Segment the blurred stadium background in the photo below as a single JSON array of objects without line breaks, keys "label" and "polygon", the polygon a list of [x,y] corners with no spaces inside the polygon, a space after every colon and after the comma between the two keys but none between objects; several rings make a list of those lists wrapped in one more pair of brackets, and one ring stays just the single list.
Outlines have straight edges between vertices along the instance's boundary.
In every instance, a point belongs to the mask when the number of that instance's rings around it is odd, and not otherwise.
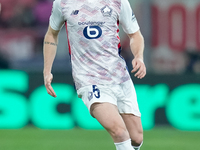
[{"label": "blurred stadium background", "polygon": [[[42,74],[43,64],[42,45],[43,47],[43,38],[48,26],[48,21],[51,11],[53,0],[0,0],[1,11],[0,16],[0,149],[5,150],[61,150],[65,149],[70,150],[76,150],[80,149],[85,150],[110,150],[115,148],[110,137],[95,120],[91,118],[81,100],[77,98],[73,85],[71,74],[71,69],[68,52],[67,38],[65,28],[60,31],[58,51],[53,68],[54,79],[53,84],[59,98],[53,99],[47,94],[43,85],[43,78]],[[139,23],[145,39],[145,63],[147,67],[147,76],[142,80],[138,80],[132,76],[138,96],[139,105],[142,115],[142,122],[144,129],[144,144],[141,150],[189,150],[187,149],[199,150],[200,130],[200,0],[129,0]],[[120,33],[123,57],[126,59],[128,68],[131,69],[131,61],[132,57],[129,46],[128,38],[121,29]]]}]

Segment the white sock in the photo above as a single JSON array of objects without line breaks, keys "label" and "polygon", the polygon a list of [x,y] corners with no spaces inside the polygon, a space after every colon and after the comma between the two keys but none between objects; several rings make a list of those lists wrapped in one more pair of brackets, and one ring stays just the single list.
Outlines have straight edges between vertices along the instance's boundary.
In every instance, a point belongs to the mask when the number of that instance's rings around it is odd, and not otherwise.
[{"label": "white sock", "polygon": [[141,145],[142,147],[143,142],[138,146],[134,146],[132,147],[136,150],[140,150]]},{"label": "white sock", "polygon": [[131,139],[127,139],[129,140],[118,143],[114,143],[116,147],[116,150],[134,150],[134,149],[131,144]]}]

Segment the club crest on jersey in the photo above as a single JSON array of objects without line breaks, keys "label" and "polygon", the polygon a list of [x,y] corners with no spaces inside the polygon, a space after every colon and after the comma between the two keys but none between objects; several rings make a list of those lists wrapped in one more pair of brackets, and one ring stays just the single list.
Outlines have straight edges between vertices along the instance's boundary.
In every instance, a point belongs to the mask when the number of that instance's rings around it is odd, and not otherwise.
[{"label": "club crest on jersey", "polygon": [[112,13],[112,9],[107,5],[105,6],[102,8],[101,7],[101,11],[104,17],[111,17]]},{"label": "club crest on jersey", "polygon": [[93,97],[93,92],[88,92],[88,100],[90,101]]}]

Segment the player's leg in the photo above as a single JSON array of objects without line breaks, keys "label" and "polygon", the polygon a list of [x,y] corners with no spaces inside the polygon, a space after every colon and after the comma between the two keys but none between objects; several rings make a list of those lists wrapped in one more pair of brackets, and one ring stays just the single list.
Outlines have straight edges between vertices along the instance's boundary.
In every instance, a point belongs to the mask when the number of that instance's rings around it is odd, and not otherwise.
[{"label": "player's leg", "polygon": [[143,140],[143,130],[141,122],[141,118],[137,116],[135,116],[132,114],[121,114],[122,117],[125,123],[128,130],[129,134],[130,135],[132,144],[135,150],[139,150],[142,144]]},{"label": "player's leg", "polygon": [[108,103],[94,103],[91,107],[90,111],[92,116],[96,118],[103,127],[109,132],[113,139],[115,143],[116,143],[128,140],[130,138],[129,135],[128,130],[127,132],[126,126],[123,121],[122,117],[119,115],[117,107],[115,105]]},{"label": "player's leg", "polygon": [[92,116],[96,118],[99,122],[109,133],[113,139],[114,142],[117,150],[133,150],[132,145],[131,147],[131,142],[129,134],[122,118],[118,112],[118,110],[116,106],[110,103],[93,103],[90,110]]},{"label": "player's leg", "polygon": [[97,119],[102,126],[107,130],[113,139],[114,142],[117,150],[133,150],[133,149],[128,131],[124,122],[121,116],[118,111],[117,107],[117,101],[116,97],[112,91],[110,87],[101,85],[96,85],[94,86],[86,86],[82,88],[77,91],[78,95],[82,99],[84,103],[90,111],[90,114]]},{"label": "player's leg", "polygon": [[122,84],[121,83],[121,87],[123,92],[123,96],[119,97],[118,104],[118,108],[121,115],[123,119],[127,129],[131,138],[132,143],[133,147],[137,150],[139,150],[140,147],[143,141],[143,130],[141,122],[141,117],[140,119],[141,114],[139,110],[135,89],[133,84],[131,80],[130,80],[126,82]]}]

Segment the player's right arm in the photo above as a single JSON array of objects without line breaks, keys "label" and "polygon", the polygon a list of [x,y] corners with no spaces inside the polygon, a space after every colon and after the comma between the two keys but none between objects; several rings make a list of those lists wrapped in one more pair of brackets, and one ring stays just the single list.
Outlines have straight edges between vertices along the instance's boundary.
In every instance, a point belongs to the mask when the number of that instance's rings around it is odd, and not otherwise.
[{"label": "player's right arm", "polygon": [[53,62],[56,54],[58,41],[58,35],[59,31],[56,31],[54,30],[49,26],[48,30],[44,38],[43,52],[44,58],[44,68],[43,72],[44,78],[44,83],[48,93],[49,94],[54,97],[56,97],[56,95],[51,85],[51,82],[53,78],[53,75],[51,73]]},{"label": "player's right arm", "polygon": [[60,4],[61,0],[55,0],[53,4],[52,13],[50,17],[50,19],[49,26],[44,38],[43,52],[44,58],[44,67],[43,71],[44,79],[44,83],[47,91],[51,96],[56,97],[56,94],[53,89],[51,85],[51,84],[53,77],[52,73],[51,73],[53,62],[54,61],[57,49],[58,40],[58,36],[59,32],[62,27],[64,23],[64,19],[62,15]]}]

